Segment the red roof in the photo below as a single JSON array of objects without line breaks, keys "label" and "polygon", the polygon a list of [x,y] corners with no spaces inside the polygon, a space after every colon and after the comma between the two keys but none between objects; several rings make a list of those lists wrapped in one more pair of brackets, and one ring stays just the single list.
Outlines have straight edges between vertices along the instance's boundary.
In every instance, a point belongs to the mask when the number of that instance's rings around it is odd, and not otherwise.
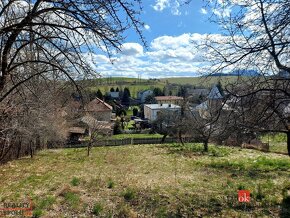
[{"label": "red roof", "polygon": [[184,98],[177,96],[156,96],[155,98],[157,101],[162,100],[181,100]]},{"label": "red roof", "polygon": [[108,104],[102,100],[98,98],[95,98],[95,99],[91,101],[86,105],[85,110],[88,111],[110,111],[112,110],[112,106]]}]

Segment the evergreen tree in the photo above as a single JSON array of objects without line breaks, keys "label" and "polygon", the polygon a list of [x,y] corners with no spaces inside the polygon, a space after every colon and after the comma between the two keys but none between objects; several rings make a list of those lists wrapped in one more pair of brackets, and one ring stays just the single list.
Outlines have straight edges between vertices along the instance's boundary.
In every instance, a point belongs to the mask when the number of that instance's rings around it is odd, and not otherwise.
[{"label": "evergreen tree", "polygon": [[126,88],[128,87],[124,88],[124,90],[122,98],[122,104],[128,106],[130,105],[130,92],[128,88]]},{"label": "evergreen tree", "polygon": [[153,90],[154,97],[155,96],[163,96],[164,94],[164,93],[159,87],[155,87]]},{"label": "evergreen tree", "polygon": [[101,91],[99,90],[101,89],[98,89],[96,95],[97,98],[102,99],[103,99],[103,95]]}]

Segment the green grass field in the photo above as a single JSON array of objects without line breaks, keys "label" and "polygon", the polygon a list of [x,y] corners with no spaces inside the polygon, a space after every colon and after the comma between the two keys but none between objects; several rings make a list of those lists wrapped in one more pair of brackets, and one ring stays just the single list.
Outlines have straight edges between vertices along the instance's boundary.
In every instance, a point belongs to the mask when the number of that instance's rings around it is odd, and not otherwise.
[{"label": "green grass field", "polygon": [[[186,144],[185,148],[175,144],[170,145],[142,145],[115,147],[97,147],[92,149],[91,157],[86,157],[86,149],[68,149],[44,150],[38,153],[33,159],[25,158],[13,161],[1,166],[0,171],[0,204],[6,202],[22,202],[26,194],[30,196],[34,204],[33,209],[34,217],[176,217],[289,217],[290,187],[290,160],[289,156],[236,148],[210,146],[208,155],[202,152],[202,144]],[[241,189],[251,190],[251,199],[249,203],[240,203],[237,199],[237,192]]]},{"label": "green grass field", "polygon": [[211,87],[215,84],[217,84],[220,80],[223,85],[227,84],[231,82],[235,82],[236,81],[238,77],[232,76],[224,77],[226,76],[221,77],[215,76],[210,76],[208,77],[179,77],[167,78],[161,79],[161,82],[165,82],[168,81],[169,83],[173,83],[182,85],[189,84],[197,86],[202,86],[210,88]]},{"label": "green grass field", "polygon": [[[238,78],[233,76],[225,77],[220,77],[214,76],[216,77],[179,77],[159,79],[155,80],[151,80],[143,79],[139,80],[136,78],[123,78],[119,77],[105,78],[92,80],[82,81],[81,84],[85,87],[89,87],[88,89],[93,92],[96,92],[99,88],[103,94],[109,92],[111,88],[117,89],[122,90],[127,86],[130,90],[132,97],[136,98],[138,92],[149,89],[153,90],[156,87],[163,89],[167,82],[182,85],[188,84],[193,85],[198,87],[202,86],[210,88],[215,84],[217,84],[220,80],[223,85],[225,85],[231,82],[235,82]],[[175,95],[176,90],[173,90]]]}]

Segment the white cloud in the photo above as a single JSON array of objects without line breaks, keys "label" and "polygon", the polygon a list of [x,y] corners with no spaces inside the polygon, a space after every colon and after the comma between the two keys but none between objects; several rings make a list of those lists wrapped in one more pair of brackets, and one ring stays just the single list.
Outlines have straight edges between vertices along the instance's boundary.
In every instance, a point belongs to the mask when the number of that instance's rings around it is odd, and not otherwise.
[{"label": "white cloud", "polygon": [[122,45],[121,50],[121,54],[125,55],[126,56],[138,56],[143,55],[143,46],[137,43],[126,43]]},{"label": "white cloud", "polygon": [[155,3],[154,7],[153,5],[154,10],[158,11],[162,11],[166,8],[170,6],[169,0],[156,0]]},{"label": "white cloud", "polygon": [[179,0],[156,0],[154,5],[152,6],[154,10],[161,12],[164,10],[168,8],[170,9],[172,14],[177,16],[181,15],[180,9],[179,11],[180,5]]},{"label": "white cloud", "polygon": [[150,30],[150,26],[147,24],[145,24],[144,27],[146,30]]},{"label": "white cloud", "polygon": [[[125,76],[136,77],[141,73],[142,78],[187,76],[194,76],[201,73],[205,65],[207,64],[202,57],[203,51],[199,50],[195,47],[195,44],[201,44],[206,38],[208,36],[196,33],[188,33],[177,36],[162,36],[154,39],[150,45],[147,52],[143,52],[143,47],[137,43],[125,43],[122,47],[122,52],[113,56],[113,65],[105,56],[99,55],[95,55],[92,63],[96,63],[96,71],[101,73],[103,75],[118,76]],[[217,41],[227,40],[220,35],[209,35]]]},{"label": "white cloud", "polygon": [[206,9],[205,8],[201,8],[200,11],[200,13],[206,15],[208,13]]}]

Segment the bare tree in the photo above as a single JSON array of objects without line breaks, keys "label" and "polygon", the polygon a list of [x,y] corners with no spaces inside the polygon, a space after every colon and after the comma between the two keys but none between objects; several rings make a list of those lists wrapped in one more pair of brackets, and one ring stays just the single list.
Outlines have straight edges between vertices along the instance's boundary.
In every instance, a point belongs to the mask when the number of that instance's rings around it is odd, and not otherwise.
[{"label": "bare tree", "polygon": [[213,12],[211,20],[217,23],[223,31],[221,35],[210,35],[206,38],[205,43],[201,43],[200,47],[206,50],[205,59],[210,65],[210,73],[221,72],[227,73],[236,70],[240,71],[249,70],[253,70],[259,74],[259,76],[248,78],[239,78],[235,84],[230,84],[225,88],[227,93],[237,100],[232,106],[236,113],[235,117],[240,127],[260,131],[285,132],[288,137],[287,142],[288,152],[290,156],[290,138],[289,113],[287,110],[290,98],[289,80],[290,76],[289,53],[290,55],[290,2],[287,0],[246,0],[237,1],[228,0],[224,1],[206,1],[208,6]]},{"label": "bare tree", "polygon": [[[13,90],[20,85],[35,76],[44,72],[38,71],[31,75],[26,75],[23,71],[23,67],[33,68],[32,63],[40,63],[52,69],[57,69],[66,77],[72,81],[75,77],[72,72],[79,75],[92,72],[83,55],[85,50],[92,51],[97,48],[102,49],[110,54],[111,48],[119,49],[123,40],[122,33],[130,27],[134,27],[143,40],[140,28],[142,24],[137,18],[138,10],[135,10],[140,4],[139,0],[131,2],[120,0],[76,1],[70,0],[66,1],[36,0],[38,1],[24,0],[4,0],[0,2],[0,21],[1,25],[0,32],[0,58],[1,68],[0,81],[1,101]],[[23,53],[27,47],[38,49],[39,53],[37,60],[33,59],[23,59]],[[24,78],[11,86],[6,88],[8,81],[24,73]],[[124,19],[119,18],[121,13],[124,17]]]}]

